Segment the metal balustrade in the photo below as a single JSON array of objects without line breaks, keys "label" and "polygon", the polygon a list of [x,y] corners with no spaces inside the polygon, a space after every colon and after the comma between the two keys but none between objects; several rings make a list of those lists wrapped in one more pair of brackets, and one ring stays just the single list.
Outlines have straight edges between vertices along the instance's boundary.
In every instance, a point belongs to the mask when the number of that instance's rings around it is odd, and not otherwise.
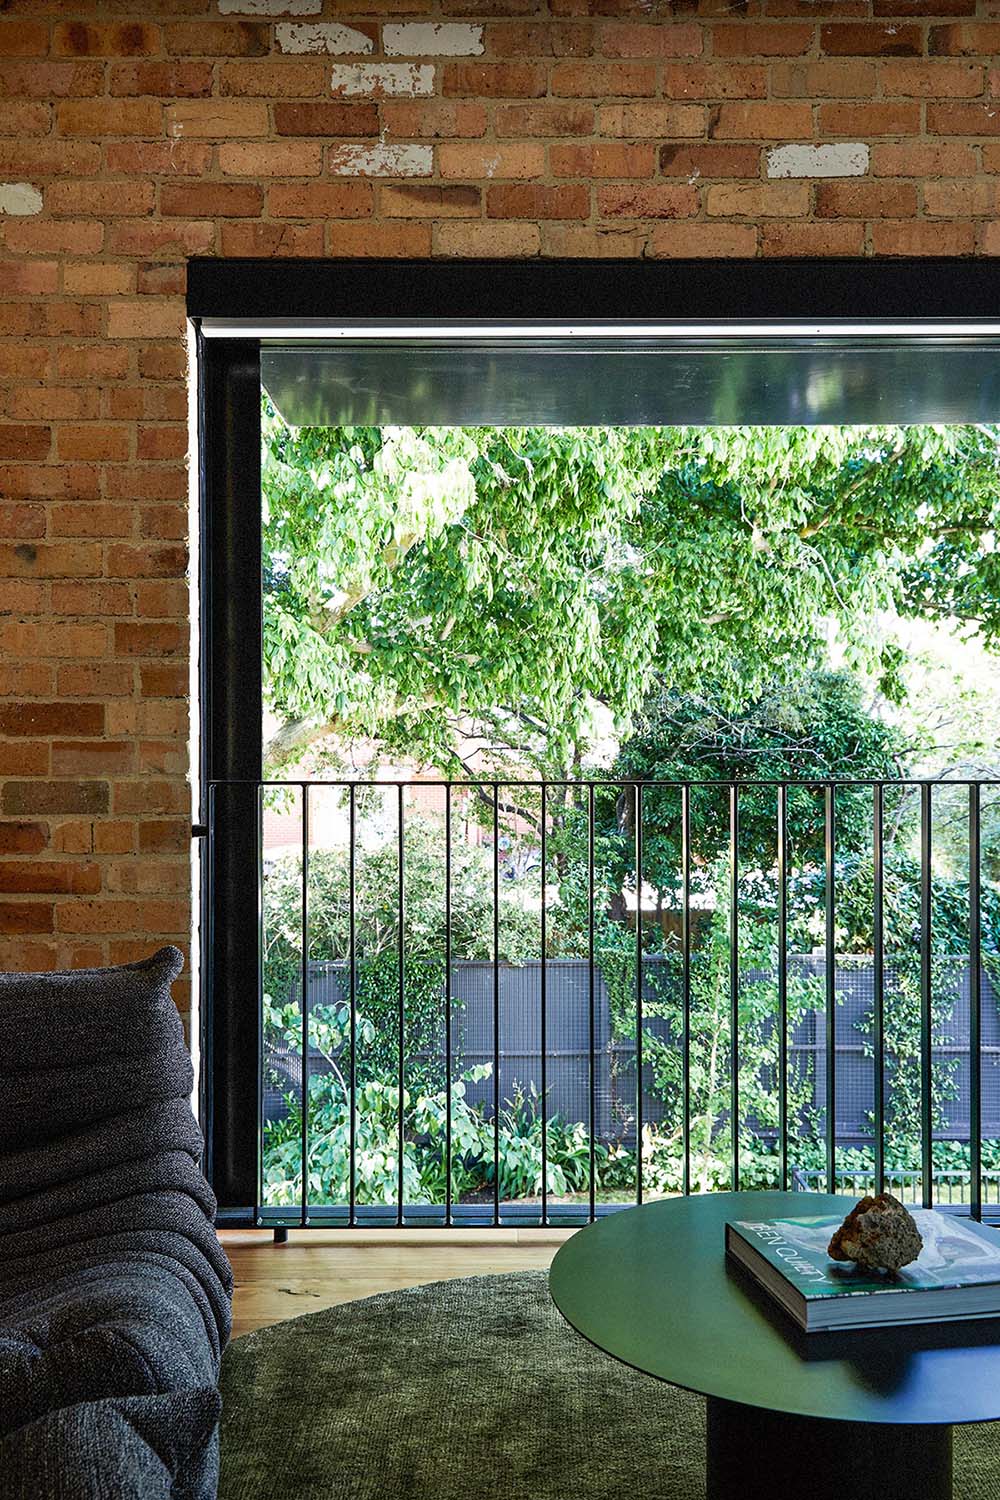
[{"label": "metal balustrade", "polygon": [[[292,1008],[296,1035],[267,1035],[262,1022],[262,990],[244,997],[240,1025],[257,1029],[258,1189],[251,1220],[259,1225],[437,1227],[576,1224],[663,1191],[693,1192],[704,1186],[701,1158],[722,1159],[731,1188],[760,1185],[762,1154],[775,1188],[854,1192],[889,1188],[926,1205],[1000,1214],[1000,1152],[983,1167],[983,1134],[1000,1136],[1000,1029],[994,946],[984,940],[983,809],[994,805],[1000,783],[989,781],[341,781],[210,783],[205,860],[209,888],[220,856],[219,801],[256,820],[257,866],[243,875],[256,883],[262,913],[277,857],[297,872],[296,970],[273,1001]],[[417,964],[407,951],[408,830],[418,816],[438,830],[441,870],[437,1047],[409,1048],[408,988]],[[369,1021],[360,994],[375,945],[360,921],[359,869],[376,846],[396,850],[382,897],[389,934],[380,940],[394,977],[378,1079],[362,1069]],[[725,990],[717,1037],[725,1097],[696,1140],[704,1033],[693,1036],[707,922],[726,923]],[[934,924],[935,804],[946,797],[953,846],[956,799],[961,799],[960,861],[969,910],[962,953],[942,951]],[[894,1100],[901,1060],[888,1045],[902,962],[912,968],[915,1030],[911,1057],[919,1162],[892,1159]],[[886,828],[903,797],[916,804],[915,928],[887,933]],[[868,859],[872,945],[865,954],[838,952],[838,898],[847,877],[838,835],[844,807],[853,819],[851,859]],[[454,951],[455,849],[478,839],[486,884],[485,958]],[[334,808],[342,868],[343,952],[317,957],[324,921],[313,887],[313,863],[328,838],[318,810]],[[507,1124],[513,1094],[530,1099],[538,1142],[537,1190],[514,1198],[502,1191]],[[335,1164],[346,1188],[338,1195],[314,1189],[316,1154],[330,1146],[314,1124],[314,1095],[333,1070],[342,1088],[346,1126]],[[383,1163],[392,1180],[376,1202],[358,1176],[367,1086],[382,1084],[394,1116]],[[503,894],[519,883],[534,893],[538,949],[519,966],[503,959]],[[262,1182],[267,1139],[298,1112],[296,1202],[269,1195]],[[576,923],[583,952],[551,957],[570,817],[576,830],[572,879],[585,916]],[[552,1189],[552,1137],[569,1124],[583,1132],[584,1185],[573,1193]],[[453,1191],[458,1157],[455,1110],[479,1121],[477,1158],[489,1190],[461,1197]],[[443,1122],[434,1142],[415,1138],[407,1082],[437,1069]],[[676,1185],[652,1183],[644,1144],[663,1126],[665,1114],[680,1122],[675,1133]],[[756,1023],[756,1073],[748,1081],[742,1057],[747,986],[774,997],[770,1012]],[[663,912],[646,910],[644,873],[655,856],[662,883],[664,848],[676,849],[676,870]],[[440,1192],[413,1196],[407,1154],[418,1148],[440,1154]],[[609,839],[626,878],[613,912],[596,863]],[[764,923],[772,955],[764,967],[743,962],[747,925]],[[634,1183],[616,1197],[602,1186],[604,1163],[632,1162]],[[315,1017],[334,1013],[343,1023],[332,1051],[316,1048]],[[750,802],[755,839],[773,811],[765,849],[746,852],[742,819]],[[794,952],[790,943],[811,919],[822,943],[811,953]],[[616,993],[598,933],[618,932]],[[743,1090],[772,1102],[770,1123],[747,1113]],[[278,857],[264,847],[265,820],[283,820]],[[714,910],[708,894],[708,843],[713,870],[725,869]],[[716,820],[711,842],[695,815],[708,808]],[[265,951],[264,918],[246,940]],[[858,854],[858,806],[866,818],[865,848]],[[864,970],[864,995],[859,1001],[848,978]],[[968,1167],[947,1158],[956,1145],[968,1149]],[[214,973],[210,941],[207,980],[209,1006]]]}]

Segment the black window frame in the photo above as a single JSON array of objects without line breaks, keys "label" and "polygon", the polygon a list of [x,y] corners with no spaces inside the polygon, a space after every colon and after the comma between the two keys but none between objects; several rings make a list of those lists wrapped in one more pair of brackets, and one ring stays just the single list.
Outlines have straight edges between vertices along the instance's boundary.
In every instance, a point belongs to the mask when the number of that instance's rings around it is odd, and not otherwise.
[{"label": "black window frame", "polygon": [[[196,258],[188,262],[187,313],[195,328],[197,354],[200,515],[199,521],[200,773],[203,790],[195,832],[205,832],[211,818],[213,869],[203,884],[200,1010],[201,1092],[207,1171],[220,1205],[219,1224],[252,1227],[259,1189],[261,1021],[259,1003],[259,838],[256,785],[261,778],[262,625],[260,495],[260,342],[253,338],[206,338],[202,319],[435,320],[621,320],[626,322],[879,319],[914,322],[1000,320],[1000,269],[990,260],[930,258],[895,259],[613,260],[280,260]],[[210,803],[203,788],[217,784]]]}]

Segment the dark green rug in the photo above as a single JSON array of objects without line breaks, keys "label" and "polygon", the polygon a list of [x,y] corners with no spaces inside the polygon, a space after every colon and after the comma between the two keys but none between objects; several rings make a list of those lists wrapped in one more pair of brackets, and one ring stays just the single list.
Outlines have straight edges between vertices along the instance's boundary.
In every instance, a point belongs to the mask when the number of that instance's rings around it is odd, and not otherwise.
[{"label": "dark green rug", "polygon": [[[551,1304],[544,1271],[440,1282],[343,1305],[250,1334],[232,1344],[224,1357],[221,1500],[426,1500],[472,1500],[476,1496],[522,1500],[704,1500],[704,1421],[702,1400],[633,1371],[594,1349],[571,1330]],[[1000,1495],[1000,1430],[978,1426],[956,1429],[956,1500],[993,1500]]]}]

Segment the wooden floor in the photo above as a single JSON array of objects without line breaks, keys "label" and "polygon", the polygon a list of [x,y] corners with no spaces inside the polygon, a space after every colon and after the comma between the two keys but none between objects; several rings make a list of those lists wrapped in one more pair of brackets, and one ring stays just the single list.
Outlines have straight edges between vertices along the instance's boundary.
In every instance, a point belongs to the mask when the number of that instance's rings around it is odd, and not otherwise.
[{"label": "wooden floor", "polygon": [[270,1231],[225,1231],[220,1236],[235,1273],[233,1336],[347,1301],[427,1282],[498,1272],[547,1268],[557,1248],[573,1231],[507,1229],[439,1233],[290,1231],[287,1244],[275,1245]]}]

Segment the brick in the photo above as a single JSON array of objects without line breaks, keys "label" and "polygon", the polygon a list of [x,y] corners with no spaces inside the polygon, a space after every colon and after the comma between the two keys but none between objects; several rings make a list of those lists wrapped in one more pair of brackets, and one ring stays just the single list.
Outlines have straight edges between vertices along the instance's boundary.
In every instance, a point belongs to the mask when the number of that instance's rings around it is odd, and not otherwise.
[{"label": "brick", "polygon": [[875,62],[852,59],[797,62],[771,65],[770,74],[770,87],[773,97],[836,98],[871,98],[878,87],[878,66]]},{"label": "brick", "polygon": [[7,250],[13,254],[34,254],[78,255],[97,254],[103,247],[105,235],[104,225],[96,221],[72,220],[20,220],[7,225],[5,240]]},{"label": "brick", "polygon": [[177,21],[166,25],[164,29],[165,50],[169,54],[183,57],[198,56],[220,57],[227,56],[264,56],[270,51],[270,30],[266,23],[241,20],[226,21]]},{"label": "brick", "polygon": [[24,902],[6,901],[0,904],[0,932],[11,934],[50,932],[54,929],[54,908],[52,903]]},{"label": "brick", "polygon": [[0,863],[0,893],[37,894],[94,894],[100,890],[100,869],[95,863],[56,861],[52,860],[40,861],[19,860]]},{"label": "brick", "polygon": [[209,217],[253,217],[259,215],[263,202],[263,189],[254,184],[225,184],[213,182],[183,183],[164,183],[160,191],[160,212],[168,216],[186,218]]},{"label": "brick", "polygon": [[[544,68],[536,64],[505,62],[501,63],[446,63],[442,71],[442,93],[446,96],[498,97],[529,98],[543,96],[546,92],[546,77]],[[560,91],[553,86],[553,92]]]},{"label": "brick", "polygon": [[168,303],[157,305],[141,301],[134,302],[124,300],[111,302],[108,307],[107,331],[110,338],[147,338],[154,337],[179,338],[182,334],[185,320],[183,304]]},{"label": "brick", "polygon": [[1000,108],[989,104],[946,104],[930,103],[926,106],[928,134],[937,135],[964,135],[972,137],[1000,135]]},{"label": "brick", "polygon": [[973,174],[977,169],[976,157],[972,147],[951,142],[915,141],[897,144],[875,144],[871,154],[871,167],[873,175],[880,177],[915,176],[959,176]]},{"label": "brick", "polygon": [[[110,227],[108,249],[115,254],[133,256],[178,258],[210,252],[214,248],[215,232],[213,224],[197,220],[168,219],[164,221],[150,219],[146,220],[118,220]],[[124,315],[114,312],[113,316],[116,326],[121,326]],[[141,325],[133,335],[113,335],[118,336],[141,336]]]},{"label": "brick", "polygon": [[[554,96],[602,98],[629,97],[649,97],[656,93],[656,65],[629,62],[599,63],[568,61],[557,64],[553,69],[550,82],[550,91]],[[512,92],[525,93],[529,91],[519,89]]]},{"label": "brick", "polygon": [[0,63],[0,94],[5,96],[50,99],[91,96],[100,92],[104,85],[104,65],[99,62],[47,62]]},{"label": "brick", "polygon": [[308,16],[320,13],[322,9],[322,0],[218,0],[218,10],[223,14],[263,15],[268,16]]},{"label": "brick", "polygon": [[985,22],[980,24],[953,24],[931,27],[928,36],[928,51],[933,55],[994,57],[1000,50],[1000,22]]},{"label": "brick", "polygon": [[11,59],[17,57],[43,57],[49,52],[49,29],[46,21],[18,20],[7,20],[0,23],[0,57]]},{"label": "brick", "polygon": [[431,176],[433,169],[433,147],[421,144],[390,144],[377,142],[361,144],[343,144],[327,148],[326,169],[331,175],[358,176],[418,177]]},{"label": "brick", "polygon": [[162,133],[163,107],[159,101],[140,99],[86,99],[60,102],[57,107],[57,128],[62,135],[91,137],[112,136],[158,136]]},{"label": "brick", "polygon": [[559,177],[642,178],[653,176],[656,162],[655,149],[652,144],[595,143],[550,147],[550,164],[553,175]]},{"label": "brick", "polygon": [[495,113],[496,131],[502,137],[562,137],[576,137],[591,134],[594,127],[594,110],[590,104],[544,103],[527,105],[521,104],[497,106]]},{"label": "brick", "polygon": [[188,642],[188,633],[185,627],[172,623],[147,624],[121,621],[114,624],[114,649],[117,656],[158,656],[175,654],[185,648]]},{"label": "brick", "polygon": [[376,136],[379,129],[378,111],[373,104],[328,102],[324,103],[275,103],[274,108],[275,131],[280,136]]},{"label": "brick", "polygon": [[[598,126],[600,134],[618,137],[696,138],[704,135],[706,126],[706,110],[700,105],[644,102],[640,104],[619,104],[603,106],[599,111]],[[580,150],[589,149],[581,142]]]},{"label": "brick", "polygon": [[366,30],[336,22],[284,23],[275,26],[275,42],[280,52],[287,54],[365,55],[374,52],[375,27]]},{"label": "brick", "polygon": [[483,29],[481,25],[454,23],[405,22],[384,24],[382,28],[382,43],[386,56],[412,57],[425,56],[471,56],[483,53]]},{"label": "brick", "polygon": [[104,705],[63,701],[42,702],[33,700],[15,704],[0,703],[0,736],[35,738],[54,735],[101,736],[104,730]]},{"label": "brick", "polygon": [[240,97],[273,99],[318,96],[327,92],[328,68],[320,59],[296,60],[270,58],[226,63],[220,66],[219,73],[222,94]]},{"label": "brick", "polygon": [[97,576],[101,569],[101,549],[96,543],[54,543],[23,541],[12,545],[0,544],[0,573],[15,577],[56,577]]},{"label": "brick", "polygon": [[761,251],[765,256],[786,257],[802,256],[813,257],[842,256],[861,256],[864,252],[864,226],[860,223],[822,223],[793,222],[789,223],[768,223],[761,227]]},{"label": "brick", "polygon": [[45,776],[49,774],[51,761],[49,741],[36,742],[21,740],[0,741],[0,776]]},{"label": "brick", "polygon": [[103,624],[55,623],[39,623],[19,621],[0,621],[0,648],[14,655],[95,658],[103,656],[107,650],[107,634]]},{"label": "brick", "polygon": [[266,103],[255,100],[225,99],[181,101],[166,108],[166,131],[168,136],[201,139],[217,139],[263,137],[269,133],[268,111]]},{"label": "brick", "polygon": [[66,262],[63,271],[63,283],[65,291],[87,296],[105,296],[127,294],[135,289],[136,276],[135,267],[127,263],[117,262],[83,262]]},{"label": "brick", "polygon": [[663,94],[676,100],[711,100],[765,98],[768,93],[768,71],[765,66],[726,64],[669,65],[663,69]]},{"label": "brick", "polygon": [[130,457],[131,431],[128,426],[114,426],[102,423],[64,424],[58,429],[57,442],[58,455],[62,459],[79,459],[83,461],[120,461]]},{"label": "brick", "polygon": [[53,691],[53,671],[50,665],[37,662],[28,662],[13,663],[0,661],[0,693],[11,695],[34,694],[43,694]]},{"label": "brick", "polygon": [[885,95],[893,95],[934,98],[955,97],[971,98],[982,94],[984,85],[984,70],[981,64],[891,60],[880,65],[880,75],[882,90]]},{"label": "brick", "polygon": [[751,225],[738,224],[673,222],[653,229],[647,239],[646,254],[655,257],[696,258],[717,258],[755,256],[757,248],[757,229]]},{"label": "brick", "polygon": [[0,142],[0,174],[4,177],[32,177],[71,174],[82,176],[95,176],[101,171],[101,148],[93,143],[74,140],[61,140],[53,136],[43,141],[31,141],[17,140]]},{"label": "brick", "polygon": [[[173,818],[175,819],[146,819],[138,825],[138,840],[140,853],[185,853],[189,851],[191,843],[191,829],[188,820]],[[131,828],[131,824],[119,826]]]},{"label": "brick", "polygon": [[917,192],[913,183],[901,182],[855,181],[826,181],[819,183],[816,190],[815,213],[820,218],[854,218],[869,219],[889,217],[898,218],[915,215],[917,211]]},{"label": "brick", "polygon": [[227,175],[256,177],[261,176],[314,176],[320,173],[322,166],[322,148],[319,143],[308,141],[282,141],[280,142],[224,143],[218,147],[220,170]]},{"label": "brick", "polygon": [[607,58],[638,58],[695,57],[701,54],[703,47],[703,31],[699,25],[691,23],[654,23],[608,22],[603,25],[600,35],[600,50]]},{"label": "brick", "polygon": [[[182,265],[166,265],[147,264],[137,268],[136,290],[139,294],[148,296],[183,295],[186,288],[186,267]],[[126,393],[119,391],[116,395],[116,408],[122,415],[133,416],[137,414],[126,406]]]},{"label": "brick", "polygon": [[0,215],[32,215],[41,212],[43,207],[43,197],[41,192],[30,183],[22,182],[0,183]]},{"label": "brick", "polygon": [[820,29],[820,50],[830,56],[847,55],[920,56],[923,51],[921,28],[916,25],[898,25],[894,23],[837,23],[823,24]]},{"label": "brick", "polygon": [[57,904],[55,911],[57,929],[73,933],[100,932],[104,933],[141,931],[169,935],[183,930],[187,924],[187,906],[184,901],[132,900],[78,901]]},{"label": "brick", "polygon": [[8,135],[20,137],[47,135],[51,125],[51,110],[48,104],[24,102],[18,103],[7,101],[0,117],[0,135]]},{"label": "brick", "polygon": [[187,547],[174,543],[161,544],[149,544],[141,546],[113,545],[108,548],[107,567],[108,576],[118,578],[152,578],[181,577],[186,573],[188,561]]},{"label": "brick", "polygon": [[769,182],[758,184],[715,184],[706,190],[706,211],[710,216],[733,218],[794,217],[808,214],[810,207],[810,189],[806,184]]},{"label": "brick", "polygon": [[432,229],[429,223],[408,222],[401,220],[396,222],[373,224],[353,222],[332,222],[327,226],[326,253],[331,256],[356,257],[397,257],[423,259],[430,256],[432,247]]},{"label": "brick", "polygon": [[380,190],[380,213],[386,217],[428,217],[432,218],[479,217],[481,210],[481,193],[479,187],[422,185],[386,186]]},{"label": "brick", "polygon": [[221,254],[231,257],[252,257],[295,256],[318,257],[323,254],[323,225],[319,223],[311,225],[301,225],[290,223],[260,223],[245,220],[221,225]]},{"label": "brick", "polygon": [[113,799],[115,815],[141,814],[168,814],[187,811],[189,804],[188,787],[176,781],[163,781],[150,778],[138,782],[128,781],[117,783],[114,788]]},{"label": "brick", "polygon": [[43,507],[35,505],[15,504],[0,504],[0,537],[32,538],[44,535],[45,527],[45,512]]},{"label": "brick", "polygon": [[49,212],[57,214],[91,214],[100,216],[117,215],[142,215],[152,212],[155,197],[153,185],[149,182],[132,182],[76,180],[55,182],[46,190],[46,205]]},{"label": "brick", "polygon": [[821,178],[859,176],[867,172],[870,162],[870,150],[866,143],[853,142],[836,145],[791,145],[768,151],[766,159],[766,170],[768,178],[815,177]]},{"label": "brick", "polygon": [[0,458],[27,459],[43,459],[48,456],[51,446],[51,427],[39,424],[0,424]]},{"label": "brick", "polygon": [[0,809],[5,813],[18,814],[102,813],[107,811],[109,803],[109,789],[107,783],[99,781],[20,781],[13,780],[5,783],[0,790]]},{"label": "brick", "polygon": [[814,39],[814,29],[811,25],[788,22],[767,23],[756,20],[749,23],[737,23],[715,25],[712,30],[713,55],[717,57],[744,58],[760,56],[773,57],[798,56],[810,50]]},{"label": "brick", "polygon": [[85,582],[71,581],[52,585],[52,611],[61,615],[132,615],[133,603],[129,589],[123,584],[103,582]]},{"label": "brick", "polygon": [[182,698],[186,697],[189,689],[189,681],[186,667],[165,663],[143,664],[140,670],[140,682],[142,695],[146,697],[167,697]]},{"label": "brick", "polygon": [[675,218],[697,215],[700,204],[698,190],[688,185],[672,184],[634,185],[619,184],[600,186],[597,191],[597,209],[603,217],[624,217],[640,219]]},{"label": "brick", "polygon": [[337,182],[312,184],[274,185],[268,189],[268,205],[270,214],[276,218],[345,218],[370,216],[374,204],[371,184],[356,182]]},{"label": "brick", "polygon": [[47,831],[44,824],[36,822],[12,821],[0,821],[0,854],[32,854],[40,852],[45,848],[47,840]]},{"label": "brick", "polygon": [[115,741],[103,739],[97,742],[55,741],[52,745],[52,771],[54,775],[99,776],[105,774],[126,774],[134,769],[136,758],[135,745],[130,741]]},{"label": "brick", "polygon": [[[399,136],[429,139],[474,138],[484,136],[487,125],[487,112],[483,104],[454,100],[437,100],[425,102],[387,101],[380,106],[382,125],[386,137]],[[500,135],[517,135],[525,132],[503,129],[500,119],[502,107],[497,109],[497,130]],[[330,134],[378,133],[378,116],[371,131],[331,131]],[[371,109],[375,115],[374,106],[356,105],[352,109]]]},{"label": "brick", "polygon": [[659,152],[659,168],[662,175],[684,177],[693,180],[699,178],[745,178],[758,176],[760,164],[760,147],[720,144],[664,145]]},{"label": "brick", "polygon": [[486,195],[486,214],[491,218],[556,219],[586,219],[590,213],[590,187],[584,184],[567,184],[553,187],[531,183],[514,183],[489,186]]},{"label": "brick", "polygon": [[927,215],[954,218],[970,218],[995,217],[1000,209],[1000,183],[986,179],[974,179],[965,181],[929,181],[924,184],[923,191],[924,208]]},{"label": "brick", "polygon": [[595,52],[595,32],[591,22],[575,22],[561,23],[549,21],[545,22],[503,23],[487,25],[485,35],[485,52],[494,58],[589,56]]},{"label": "brick", "polygon": [[53,56],[73,57],[82,56],[122,57],[153,55],[161,49],[161,39],[159,27],[141,22],[130,22],[119,24],[91,24],[75,21],[55,24],[52,32],[51,51]]},{"label": "brick", "polygon": [[438,169],[441,177],[448,179],[495,179],[526,180],[542,176],[545,170],[545,148],[540,144],[505,144],[492,142],[488,144],[449,143],[438,146]]},{"label": "brick", "polygon": [[536,255],[540,249],[540,233],[537,224],[519,223],[502,223],[493,221],[485,223],[442,223],[437,230],[437,252],[443,255],[497,257],[516,257]]},{"label": "brick", "polygon": [[129,175],[182,176],[200,175],[206,171],[211,161],[212,147],[206,143],[172,140],[159,142],[130,142],[109,143],[106,148],[107,167],[110,172]]},{"label": "brick", "polygon": [[97,696],[104,698],[129,696],[134,689],[134,673],[131,665],[109,662],[92,663],[88,662],[62,665],[58,668],[57,689],[60,693],[82,697]]},{"label": "brick", "polygon": [[709,138],[715,139],[810,140],[813,134],[812,111],[808,104],[788,102],[726,102],[711,110],[708,131]]},{"label": "brick", "polygon": [[[29,261],[21,263],[8,262],[4,269],[3,280],[5,294],[12,296],[29,296],[53,293],[58,290],[59,267],[56,262]],[[44,415],[39,410],[30,415]],[[8,415],[17,415],[13,411]]]},{"label": "brick", "polygon": [[921,106],[917,103],[864,103],[826,104],[820,107],[818,114],[820,132],[825,135],[869,139],[881,136],[909,136],[919,134]]},{"label": "brick", "polygon": [[[429,95],[434,92],[435,68],[429,64],[391,63],[333,65],[330,77],[330,86],[334,94],[345,97],[366,96],[377,98],[398,96],[413,97]],[[450,90],[444,92],[463,92],[457,89]]]},{"label": "brick", "polygon": [[874,224],[871,229],[872,245],[875,254],[888,256],[959,255],[972,255],[975,245],[975,231],[972,223],[932,221],[886,221]]},{"label": "brick", "polygon": [[130,96],[149,95],[170,98],[207,96],[213,91],[213,68],[211,63],[147,62],[115,65],[111,68],[109,78],[109,92],[116,96]]}]

